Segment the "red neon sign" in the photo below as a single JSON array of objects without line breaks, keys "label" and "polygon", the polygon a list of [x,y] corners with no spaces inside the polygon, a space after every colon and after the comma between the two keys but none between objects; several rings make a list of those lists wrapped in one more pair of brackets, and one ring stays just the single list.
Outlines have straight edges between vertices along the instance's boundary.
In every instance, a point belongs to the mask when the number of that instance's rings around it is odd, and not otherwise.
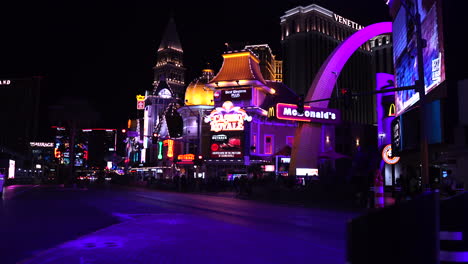
[{"label": "red neon sign", "polygon": [[178,155],[178,158],[179,160],[192,161],[195,159],[195,155],[193,154],[180,154],[182,155]]},{"label": "red neon sign", "polygon": [[382,157],[385,163],[392,165],[393,165],[399,162],[400,158],[401,157],[392,157],[392,151],[391,144],[389,144],[385,146],[382,152]]}]

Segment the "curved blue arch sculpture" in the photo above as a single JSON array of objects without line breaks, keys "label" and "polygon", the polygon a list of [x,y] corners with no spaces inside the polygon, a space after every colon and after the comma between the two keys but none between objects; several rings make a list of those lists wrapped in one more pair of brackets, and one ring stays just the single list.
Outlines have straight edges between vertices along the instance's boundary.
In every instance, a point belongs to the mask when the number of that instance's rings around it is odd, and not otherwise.
[{"label": "curved blue arch sculpture", "polygon": [[[392,22],[383,22],[370,25],[356,32],[338,46],[334,51],[327,59],[321,67],[312,84],[304,101],[311,101],[330,97],[333,91],[336,81],[344,66],[351,56],[357,50],[369,40],[379,35],[383,34],[392,33]],[[291,164],[289,172],[290,175],[295,175],[295,168],[317,168],[317,159],[321,141],[321,124],[312,124],[300,123],[295,132],[295,138],[292,151]],[[315,107],[328,107],[328,101],[322,101],[309,104]]]}]

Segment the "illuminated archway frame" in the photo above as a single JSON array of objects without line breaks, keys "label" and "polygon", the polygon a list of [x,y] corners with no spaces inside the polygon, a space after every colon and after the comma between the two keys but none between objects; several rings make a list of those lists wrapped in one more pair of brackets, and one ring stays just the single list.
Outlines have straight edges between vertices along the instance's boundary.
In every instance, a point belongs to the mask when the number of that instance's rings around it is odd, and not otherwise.
[{"label": "illuminated archway frame", "polygon": [[[304,101],[310,101],[327,98],[331,96],[337,79],[346,63],[353,54],[357,50],[368,41],[374,37],[384,34],[392,33],[392,22],[383,22],[370,25],[356,32],[338,46],[334,51],[327,59],[321,67],[312,84]],[[292,150],[291,164],[289,174],[295,175],[295,167],[313,168],[317,168],[318,151],[320,148],[321,138],[321,125],[315,124],[308,124],[300,123],[295,132],[295,138]],[[329,101],[322,101],[309,104],[310,106],[317,107],[327,108]]]}]

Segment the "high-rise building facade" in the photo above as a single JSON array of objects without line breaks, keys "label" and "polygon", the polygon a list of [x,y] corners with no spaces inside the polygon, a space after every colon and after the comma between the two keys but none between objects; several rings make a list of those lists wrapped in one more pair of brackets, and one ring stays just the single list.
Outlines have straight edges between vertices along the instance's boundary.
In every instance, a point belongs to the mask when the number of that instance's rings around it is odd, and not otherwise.
[{"label": "high-rise building facade", "polygon": [[176,26],[173,18],[170,19],[158,49],[157,56],[157,61],[154,67],[154,81],[153,85],[156,89],[161,79],[164,79],[171,87],[177,98],[183,98],[185,90],[185,72],[186,70],[183,66],[183,51],[178,34],[176,30]]},{"label": "high-rise building facade", "polygon": [[[317,5],[313,4],[305,7],[300,6],[285,12],[281,19],[281,39],[283,55],[283,82],[298,94],[306,95],[316,75],[326,60],[336,47],[348,37],[364,27],[356,23]],[[351,57],[339,75],[336,87],[333,96],[339,95],[339,91],[343,88],[350,89],[353,93],[372,92],[374,82],[372,64],[372,55],[369,41]],[[345,108],[339,101],[330,101],[329,107],[342,110],[342,117],[344,121],[361,124],[375,124],[375,106],[372,96],[355,99],[349,108]]]},{"label": "high-rise building facade", "polygon": [[265,80],[274,80],[276,79],[275,72],[275,56],[272,51],[268,44],[260,44],[258,45],[248,45],[243,49],[249,50],[256,54],[260,61],[260,69],[263,76]]},{"label": "high-rise building facade", "polygon": [[393,47],[392,36],[389,34],[383,34],[385,35],[380,35],[371,39],[370,42],[371,51],[373,56],[373,62],[375,73],[394,73],[393,56]]},{"label": "high-rise building facade", "polygon": [[275,81],[279,82],[283,82],[283,61],[281,60],[275,60]]},{"label": "high-rise building facade", "polygon": [[0,122],[3,128],[0,134],[0,153],[4,147],[6,152],[13,152],[24,155],[29,152],[29,142],[36,140],[38,130],[40,89],[41,77],[29,77],[27,78],[17,78],[13,79],[7,78],[0,78],[0,86],[2,101],[0,105]]}]

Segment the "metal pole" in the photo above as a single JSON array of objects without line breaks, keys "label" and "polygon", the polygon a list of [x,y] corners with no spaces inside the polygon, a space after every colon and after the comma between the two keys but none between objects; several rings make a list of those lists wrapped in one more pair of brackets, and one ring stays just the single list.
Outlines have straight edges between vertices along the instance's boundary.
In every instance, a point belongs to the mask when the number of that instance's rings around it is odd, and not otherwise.
[{"label": "metal pole", "polygon": [[422,185],[423,191],[427,190],[430,186],[429,185],[429,152],[427,139],[426,126],[426,111],[425,107],[426,103],[425,88],[424,72],[423,55],[423,44],[420,15],[418,9],[418,4],[416,0],[415,2],[416,13],[414,17],[416,29],[417,47],[418,80],[416,84],[418,88],[420,104],[420,143],[421,175]]}]

